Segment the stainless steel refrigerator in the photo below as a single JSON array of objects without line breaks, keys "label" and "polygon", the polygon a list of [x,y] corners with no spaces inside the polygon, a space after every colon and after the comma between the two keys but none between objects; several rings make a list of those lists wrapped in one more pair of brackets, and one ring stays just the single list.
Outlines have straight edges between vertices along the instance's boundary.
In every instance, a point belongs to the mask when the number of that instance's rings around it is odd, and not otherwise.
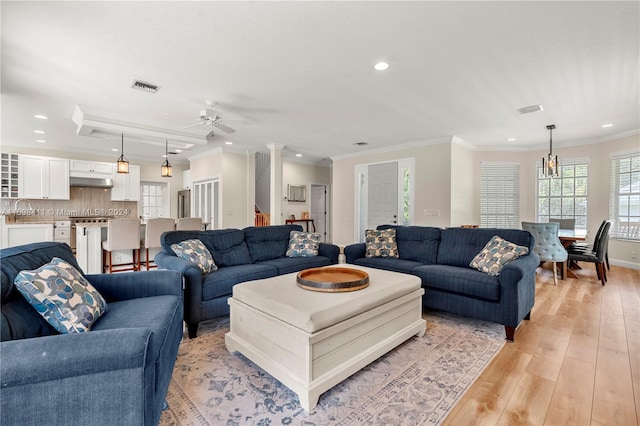
[{"label": "stainless steel refrigerator", "polygon": [[190,196],[191,190],[183,190],[178,192],[178,218],[189,217],[191,216],[190,201]]}]

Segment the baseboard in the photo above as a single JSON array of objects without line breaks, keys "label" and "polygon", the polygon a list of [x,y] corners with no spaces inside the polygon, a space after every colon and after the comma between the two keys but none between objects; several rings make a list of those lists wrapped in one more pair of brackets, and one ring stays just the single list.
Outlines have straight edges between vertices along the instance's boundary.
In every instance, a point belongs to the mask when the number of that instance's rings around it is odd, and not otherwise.
[{"label": "baseboard", "polygon": [[640,262],[632,262],[613,259],[610,259],[610,264],[613,265],[636,270],[640,270]]}]

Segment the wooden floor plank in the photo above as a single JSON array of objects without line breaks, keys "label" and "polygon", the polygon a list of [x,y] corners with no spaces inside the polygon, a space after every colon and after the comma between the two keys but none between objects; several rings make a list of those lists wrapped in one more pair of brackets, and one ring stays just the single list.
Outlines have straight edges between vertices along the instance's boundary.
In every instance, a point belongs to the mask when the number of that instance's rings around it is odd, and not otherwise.
[{"label": "wooden floor plank", "polygon": [[563,364],[549,407],[545,420],[545,424],[552,425],[588,425],[591,421],[591,410],[594,385],[595,367],[595,363],[590,363],[577,359],[566,357]]},{"label": "wooden floor plank", "polygon": [[524,321],[517,331],[515,342],[506,345],[460,401],[446,420],[445,425],[547,424],[640,425],[640,271],[611,266],[606,287],[600,284],[591,265],[585,265],[585,269],[576,271],[579,278],[560,281],[554,286],[550,269],[539,269],[536,285],[536,300],[530,321]]}]

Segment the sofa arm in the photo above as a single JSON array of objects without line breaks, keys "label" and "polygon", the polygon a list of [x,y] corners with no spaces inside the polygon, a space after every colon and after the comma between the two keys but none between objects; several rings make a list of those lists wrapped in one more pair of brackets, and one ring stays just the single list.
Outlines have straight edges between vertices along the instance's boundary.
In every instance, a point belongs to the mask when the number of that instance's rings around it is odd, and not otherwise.
[{"label": "sofa arm", "polygon": [[182,296],[182,279],[179,272],[171,271],[158,270],[156,271],[148,271],[112,274],[95,274],[86,276],[87,280],[97,289],[107,302],[126,300],[138,298],[162,295],[171,295]]},{"label": "sofa arm", "polygon": [[332,264],[337,264],[340,252],[340,248],[336,245],[324,243],[320,243],[319,246],[318,255],[326,257],[330,259]]},{"label": "sofa arm", "polygon": [[[202,290],[203,277],[202,272],[198,266],[191,262],[179,257],[161,252],[156,255],[154,260],[159,268],[167,269],[180,272],[184,279],[184,319],[189,324],[197,323],[201,320]],[[210,273],[215,275],[215,271]]]},{"label": "sofa arm", "polygon": [[503,268],[500,274],[500,280],[501,284],[513,283],[517,283],[525,276],[535,271],[539,264],[539,256],[532,252],[530,254],[518,258],[506,264]]},{"label": "sofa arm", "polygon": [[344,253],[346,258],[346,263],[351,263],[355,260],[360,258],[364,258],[366,253],[366,247],[365,243],[357,243],[346,246],[344,249]]}]

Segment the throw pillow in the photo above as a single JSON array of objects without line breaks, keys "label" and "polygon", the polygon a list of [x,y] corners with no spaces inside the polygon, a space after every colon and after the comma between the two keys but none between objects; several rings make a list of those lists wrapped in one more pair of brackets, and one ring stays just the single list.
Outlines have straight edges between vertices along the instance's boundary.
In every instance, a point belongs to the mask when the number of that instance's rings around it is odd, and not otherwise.
[{"label": "throw pillow", "polygon": [[492,238],[478,254],[474,257],[469,266],[493,276],[498,276],[505,265],[509,262],[519,257],[529,253],[529,249],[523,246],[519,246],[504,239],[498,236],[493,236]]},{"label": "throw pillow", "polygon": [[313,257],[318,255],[318,253],[321,235],[318,233],[312,233],[296,231],[291,231],[290,234],[289,246],[286,252],[286,257]]},{"label": "throw pillow", "polygon": [[397,258],[399,257],[396,239],[396,229],[386,229],[382,230],[365,230],[365,240],[366,250],[365,257],[369,258],[376,257],[382,257]]},{"label": "throw pillow", "polygon": [[107,306],[105,301],[98,291],[90,284],[82,274],[71,265],[63,260],[56,257],[50,263],[46,264],[35,270],[19,272],[14,281],[15,286],[40,315],[60,333],[76,333],[89,331],[94,322],[106,311]]},{"label": "throw pillow", "polygon": [[217,267],[210,252],[201,240],[195,239],[183,241],[177,244],[172,244],[171,248],[176,255],[185,259],[197,265],[204,274],[211,272],[216,271]]}]

